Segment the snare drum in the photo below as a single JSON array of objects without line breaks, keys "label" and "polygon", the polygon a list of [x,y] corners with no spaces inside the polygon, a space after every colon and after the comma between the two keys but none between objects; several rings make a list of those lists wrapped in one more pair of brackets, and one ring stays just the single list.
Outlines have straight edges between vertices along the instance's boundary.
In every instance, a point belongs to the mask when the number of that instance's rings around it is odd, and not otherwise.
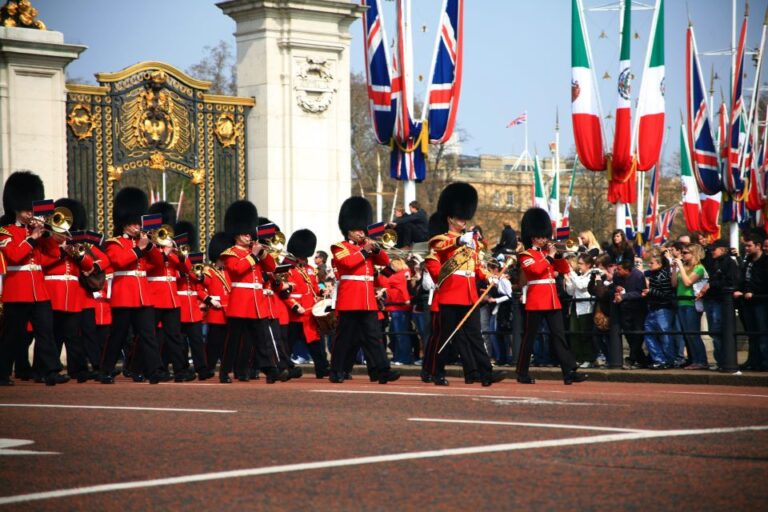
[{"label": "snare drum", "polygon": [[332,305],[332,300],[327,298],[326,299],[322,299],[315,303],[312,309],[312,314],[316,321],[321,335],[328,334],[335,330],[337,321],[336,316],[334,311],[330,309]]}]

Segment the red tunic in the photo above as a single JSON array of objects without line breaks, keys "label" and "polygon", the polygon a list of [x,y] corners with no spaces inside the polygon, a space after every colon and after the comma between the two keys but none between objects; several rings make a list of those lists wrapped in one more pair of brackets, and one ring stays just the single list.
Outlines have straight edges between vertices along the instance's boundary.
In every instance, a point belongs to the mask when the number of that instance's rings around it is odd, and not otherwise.
[{"label": "red tunic", "polygon": [[269,306],[263,292],[263,285],[262,272],[274,272],[276,265],[274,257],[262,251],[262,258],[258,259],[251,254],[251,250],[246,247],[233,246],[222,253],[220,257],[231,280],[232,287],[226,311],[227,317],[262,319],[268,318]]},{"label": "red tunic", "polygon": [[4,281],[3,301],[7,303],[16,302],[40,302],[50,300],[42,270],[43,266],[49,265],[59,260],[60,253],[58,247],[55,243],[46,243],[45,238],[40,238],[36,241],[27,241],[28,233],[26,226],[17,223],[0,227],[0,248],[6,260],[6,275]]},{"label": "red tunic", "polygon": [[[312,313],[312,308],[321,295],[315,271],[311,266],[300,265],[291,269],[288,273],[288,282],[292,285],[289,296],[284,299],[285,308],[290,310],[290,322],[301,323],[306,342],[311,343],[320,339],[317,321]],[[304,313],[300,314],[293,309],[297,306],[304,308]]]},{"label": "red tunic", "polygon": [[430,248],[434,250],[441,267],[459,251],[470,251],[469,257],[461,266],[445,279],[436,292],[440,304],[451,305],[472,305],[478,300],[477,285],[477,279],[484,280],[488,278],[479,264],[477,250],[458,245],[460,233],[448,232],[447,234],[434,236],[429,242]]},{"label": "red tunic", "polygon": [[190,272],[182,272],[177,281],[178,297],[178,301],[181,311],[181,323],[192,323],[201,322],[203,318],[203,314],[200,308],[201,303],[207,296],[203,284],[196,279],[194,273]]},{"label": "red tunic", "polygon": [[144,306],[152,306],[151,298],[147,278],[147,268],[146,255],[148,251],[143,251],[138,248],[137,241],[125,235],[108,239],[104,246],[113,270],[113,277],[110,301],[111,307],[123,307],[136,308]]},{"label": "red tunic", "polygon": [[409,270],[405,269],[395,273],[388,277],[382,279],[382,284],[386,289],[387,296],[385,310],[389,312],[396,311],[410,311],[411,306],[406,304],[410,299],[407,282],[410,278],[410,274]]},{"label": "red tunic", "polygon": [[336,311],[374,311],[378,309],[374,288],[374,265],[387,266],[390,262],[389,256],[383,251],[372,253],[366,258],[361,251],[361,247],[350,241],[345,240],[336,244],[331,247],[332,255],[332,264],[335,274],[338,278],[336,305]]},{"label": "red tunic", "polygon": [[187,258],[180,259],[176,253],[164,254],[161,249],[155,247],[148,252],[147,259],[148,265],[147,277],[152,304],[155,308],[166,309],[180,308],[180,303],[177,285],[177,281],[180,271],[191,272],[191,264]]},{"label": "red tunic", "polygon": [[[440,262],[434,254],[431,254],[425,257],[425,262],[424,269],[431,277],[434,283],[437,283],[440,269]],[[430,312],[435,313],[439,312],[439,304],[436,290],[432,294],[432,300],[430,306]]]},{"label": "red tunic", "polygon": [[219,309],[209,306],[205,317],[205,322],[209,324],[216,324],[221,325],[226,324],[226,316],[225,312],[229,300],[229,296],[231,289],[231,284],[226,272],[209,266],[205,271],[204,286],[207,293],[206,296],[219,301],[223,307]]},{"label": "red tunic", "polygon": [[555,271],[565,274],[571,270],[567,260],[559,258],[553,259],[552,263],[540,249],[534,247],[520,253],[518,261],[527,281],[525,310],[546,310],[561,309],[561,304],[559,300],[555,283]]},{"label": "red tunic", "polygon": [[271,311],[271,318],[276,318],[280,325],[287,325],[290,321],[290,317],[288,309],[283,301],[279,297],[279,292],[287,286],[283,283],[277,282],[270,280],[268,283],[268,292],[272,292],[267,295]]},{"label": "red tunic", "polygon": [[[94,266],[93,258],[87,254],[78,262],[67,254],[62,254],[62,258],[44,267],[45,282],[51,301],[52,310],[70,313],[82,312],[85,295],[84,290],[79,282],[80,270],[91,271]],[[53,245],[60,251],[57,242],[51,238],[44,243]]]}]

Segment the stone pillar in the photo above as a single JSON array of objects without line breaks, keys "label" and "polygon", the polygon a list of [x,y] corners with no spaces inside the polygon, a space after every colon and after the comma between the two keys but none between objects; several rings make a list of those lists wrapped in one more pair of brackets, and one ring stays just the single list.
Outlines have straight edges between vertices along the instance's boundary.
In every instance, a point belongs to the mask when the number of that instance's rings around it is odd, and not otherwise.
[{"label": "stone pillar", "polygon": [[11,172],[20,169],[29,169],[40,175],[45,185],[46,197],[56,199],[67,195],[65,67],[85,50],[86,46],[65,44],[63,34],[59,32],[24,28],[0,27],[0,176],[3,184]]},{"label": "stone pillar", "polygon": [[247,131],[248,198],[256,204],[260,214],[279,224],[288,237],[296,229],[311,228],[318,237],[318,250],[328,250],[328,245],[341,239],[337,224],[338,211],[341,204],[351,193],[349,64],[350,24],[362,14],[364,8],[347,0],[229,0],[217,5],[236,22],[238,96],[255,97],[255,106],[248,116]]}]

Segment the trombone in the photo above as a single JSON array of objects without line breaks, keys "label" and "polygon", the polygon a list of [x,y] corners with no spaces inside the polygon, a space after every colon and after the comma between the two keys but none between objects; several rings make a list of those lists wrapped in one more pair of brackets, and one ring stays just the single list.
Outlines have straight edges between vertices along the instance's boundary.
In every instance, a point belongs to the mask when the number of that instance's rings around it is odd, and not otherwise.
[{"label": "trombone", "polygon": [[147,232],[147,234],[153,244],[160,247],[165,247],[173,245],[173,241],[174,233],[173,229],[170,225],[164,224],[158,228],[154,230]]},{"label": "trombone", "polygon": [[578,239],[572,238],[568,238],[565,242],[561,242],[556,240],[550,240],[549,243],[555,247],[557,251],[562,252],[574,252],[578,251],[579,243]]},{"label": "trombone", "polygon": [[68,208],[61,206],[54,208],[54,212],[45,217],[34,217],[33,220],[42,224],[45,229],[50,233],[57,234],[69,239],[71,236],[70,230],[73,223],[73,214]]},{"label": "trombone", "polygon": [[385,230],[380,239],[369,239],[380,249],[388,253],[386,254],[406,257],[409,252],[395,247],[397,243],[398,239],[396,231],[390,228]]}]

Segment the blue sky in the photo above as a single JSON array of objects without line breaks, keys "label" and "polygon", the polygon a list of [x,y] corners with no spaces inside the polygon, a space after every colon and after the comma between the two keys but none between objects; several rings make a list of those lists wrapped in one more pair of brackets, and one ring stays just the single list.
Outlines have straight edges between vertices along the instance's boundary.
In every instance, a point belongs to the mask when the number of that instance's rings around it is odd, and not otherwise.
[{"label": "blue sky", "polygon": [[[507,122],[527,109],[529,120],[529,149],[544,154],[554,137],[555,112],[559,108],[562,154],[574,151],[570,122],[570,0],[465,0],[465,63],[461,100],[457,122],[470,138],[462,144],[465,154],[509,154],[523,151],[524,127],[505,128]],[[205,47],[224,39],[234,47],[234,21],[223,15],[212,0],[32,0],[49,29],[63,32],[66,41],[90,47],[69,69],[70,76],[92,79],[94,73],[117,71],[141,60],[160,60],[184,70],[199,60]],[[689,15],[695,27],[700,51],[729,48],[731,33],[731,2],[727,0],[666,0],[666,74],[667,124],[670,130],[665,155],[669,156],[676,150],[680,111],[684,108],[685,34]],[[589,12],[587,20],[605,115],[615,107],[615,83],[619,53],[618,12]],[[428,75],[441,0],[413,0],[415,74]],[[637,77],[632,86],[633,99],[637,97],[651,21],[650,11],[634,11],[633,31],[639,34],[632,47],[632,68]],[[730,59],[723,57],[701,57],[707,76],[712,65],[721,79],[715,82],[716,103],[719,107],[721,87],[727,96]],[[768,0],[751,0],[747,46],[754,49],[759,44],[761,25]],[[353,24],[351,61],[353,70],[364,70],[360,21]],[[388,39],[394,36],[394,1],[383,0]],[[744,64],[748,76],[744,86],[751,87],[755,69],[749,57]],[[587,8],[610,4],[612,0],[583,0]],[[741,23],[745,0],[737,0],[737,23]],[[424,81],[416,87],[417,97],[423,97]],[[606,124],[607,138],[612,138],[610,124]],[[612,79],[600,79],[607,70]],[[763,83],[768,83],[768,73],[763,72]]]}]

